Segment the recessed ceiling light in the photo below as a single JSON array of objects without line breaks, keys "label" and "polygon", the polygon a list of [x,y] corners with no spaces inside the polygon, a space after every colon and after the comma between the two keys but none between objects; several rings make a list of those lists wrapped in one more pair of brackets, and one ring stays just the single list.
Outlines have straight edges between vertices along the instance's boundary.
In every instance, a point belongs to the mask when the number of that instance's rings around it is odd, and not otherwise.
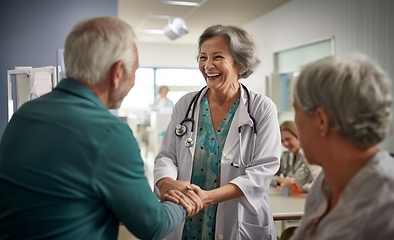
[{"label": "recessed ceiling light", "polygon": [[163,3],[171,5],[187,6],[195,7],[200,6],[200,3],[194,2],[178,1],[163,1]]}]

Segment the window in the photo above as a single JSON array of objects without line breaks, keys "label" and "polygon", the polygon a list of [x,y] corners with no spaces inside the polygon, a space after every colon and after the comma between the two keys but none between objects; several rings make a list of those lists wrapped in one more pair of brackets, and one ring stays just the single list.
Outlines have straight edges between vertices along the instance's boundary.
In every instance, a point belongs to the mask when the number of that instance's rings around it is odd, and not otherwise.
[{"label": "window", "polygon": [[154,69],[150,68],[139,68],[136,72],[135,84],[123,101],[121,108],[129,108],[140,109],[149,108],[149,105],[153,103],[154,99]]},{"label": "window", "polygon": [[168,94],[168,98],[173,101],[174,104],[184,95],[189,92],[197,91],[205,85],[205,81],[201,73],[198,69],[166,69],[156,69],[156,82],[157,90],[160,86],[164,85],[168,86],[170,90]]},{"label": "window", "polygon": [[293,96],[294,84],[299,73],[301,66],[321,58],[335,54],[334,53],[334,38],[332,37],[327,38],[279,51],[274,52],[274,71],[268,84],[269,88],[267,91],[272,95],[271,97],[278,109],[278,115],[280,122],[287,120],[294,120],[294,110],[292,106]]},{"label": "window", "polygon": [[284,72],[292,72],[290,71],[298,70],[301,66],[318,59],[328,56],[333,55],[333,39],[331,36],[330,38],[307,44],[274,53],[274,63],[275,71],[283,73]]},{"label": "window", "polygon": [[281,91],[280,95],[281,99],[280,104],[280,108],[279,108],[281,112],[290,111],[294,111],[292,104],[293,102],[293,94],[295,81],[300,72],[291,72],[293,73],[288,73],[280,74],[280,91]]},{"label": "window", "polygon": [[136,77],[135,84],[123,101],[123,102],[118,112],[119,116],[125,116],[134,115],[139,123],[145,123],[149,122],[150,107],[153,103],[160,86],[165,85],[169,87],[168,97],[174,104],[184,95],[189,92],[200,90],[205,85],[205,81],[199,69],[187,69],[165,68],[139,68],[136,72]]}]

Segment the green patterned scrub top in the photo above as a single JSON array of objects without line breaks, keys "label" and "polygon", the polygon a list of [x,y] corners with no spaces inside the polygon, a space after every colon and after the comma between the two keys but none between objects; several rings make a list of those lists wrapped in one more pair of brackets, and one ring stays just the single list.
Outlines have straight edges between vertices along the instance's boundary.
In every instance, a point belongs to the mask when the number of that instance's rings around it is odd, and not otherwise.
[{"label": "green patterned scrub top", "polygon": [[[204,190],[211,190],[220,187],[220,177],[221,167],[220,162],[224,145],[234,116],[240,101],[239,98],[233,104],[217,131],[214,131],[212,123],[209,105],[207,98],[203,97],[202,101],[201,101],[195,150],[192,174],[191,179],[191,183],[198,185]],[[215,228],[217,204],[215,204],[203,209],[197,214],[191,217],[186,218],[182,236],[182,240],[188,240],[199,239],[203,240],[214,239],[215,235]]]}]

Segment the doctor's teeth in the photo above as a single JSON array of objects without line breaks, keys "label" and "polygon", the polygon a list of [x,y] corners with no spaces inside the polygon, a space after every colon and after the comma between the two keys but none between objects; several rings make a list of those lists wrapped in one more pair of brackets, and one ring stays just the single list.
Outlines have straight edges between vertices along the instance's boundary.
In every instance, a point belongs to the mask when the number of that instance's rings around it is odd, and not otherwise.
[{"label": "doctor's teeth", "polygon": [[207,74],[208,77],[212,77],[219,76],[221,74]]}]

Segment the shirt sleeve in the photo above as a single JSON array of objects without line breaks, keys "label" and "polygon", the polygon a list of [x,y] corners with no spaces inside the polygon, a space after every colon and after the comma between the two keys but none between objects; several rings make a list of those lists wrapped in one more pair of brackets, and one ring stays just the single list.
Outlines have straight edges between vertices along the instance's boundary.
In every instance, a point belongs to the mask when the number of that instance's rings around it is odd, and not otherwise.
[{"label": "shirt sleeve", "polygon": [[92,184],[95,191],[103,201],[104,203],[132,234],[141,239],[160,239],[177,228],[183,221],[185,217],[185,212],[181,206],[168,202],[160,203],[153,193],[144,173],[144,163],[141,157],[138,144],[130,129],[125,126],[114,130],[105,141],[97,154],[98,161],[94,168],[94,174],[92,178]]},{"label": "shirt sleeve", "polygon": [[287,164],[289,153],[285,151],[284,153],[283,151],[280,161],[280,167],[278,171],[276,172],[271,181],[271,183],[270,185],[275,187],[279,185],[278,180],[281,176],[282,175],[280,174],[285,175],[285,167]]},{"label": "shirt sleeve", "polygon": [[178,159],[177,158],[177,152],[182,150],[177,145],[177,141],[173,138],[179,138],[175,136],[174,130],[179,121],[180,116],[183,116],[182,110],[185,102],[190,102],[194,95],[188,94],[180,99],[176,104],[173,110],[169,124],[166,130],[162,141],[161,146],[156,157],[154,161],[154,191],[157,197],[160,197],[160,192],[156,185],[159,180],[166,177],[169,177],[175,180],[178,179],[178,160],[183,161]]},{"label": "shirt sleeve", "polygon": [[309,170],[311,177],[312,180],[309,182],[301,186],[302,188],[305,192],[309,192],[317,177],[320,173],[322,169],[320,166],[316,165],[312,165],[308,163],[306,165],[309,169]]}]

